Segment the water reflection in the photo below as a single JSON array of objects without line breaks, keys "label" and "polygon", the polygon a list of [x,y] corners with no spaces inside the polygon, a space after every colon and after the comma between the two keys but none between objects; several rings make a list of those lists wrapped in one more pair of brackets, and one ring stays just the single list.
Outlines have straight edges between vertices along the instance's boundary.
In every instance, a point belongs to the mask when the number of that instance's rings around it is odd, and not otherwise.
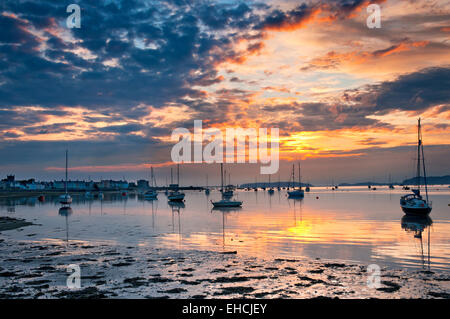
[{"label": "water reflection", "polygon": [[172,213],[172,232],[175,233],[175,216],[177,216],[178,232],[178,237],[181,245],[182,234],[181,229],[181,210],[186,207],[185,206],[184,202],[179,202],[169,201],[168,204],[170,206]]},{"label": "water reflection", "polygon": [[66,241],[68,244],[69,240],[69,227],[68,218],[73,212],[72,208],[68,206],[64,206],[60,208],[58,212],[59,215],[65,217],[66,231]]},{"label": "water reflection", "polygon": [[425,262],[424,250],[422,237],[422,233],[428,228],[427,253],[428,269],[429,271],[431,267],[430,262],[430,248],[431,244],[430,237],[430,229],[433,222],[429,216],[422,216],[404,215],[401,220],[401,227],[408,233],[414,233],[413,238],[418,240],[420,244],[420,257],[422,264],[424,268],[426,267]]},{"label": "water reflection", "polygon": [[291,206],[291,200],[293,203],[294,221],[294,225],[297,226],[298,216],[299,216],[300,221],[300,225],[302,221],[302,209],[303,199],[305,198],[288,198],[288,203],[290,208]]},{"label": "water reflection", "polygon": [[222,246],[223,250],[225,250],[226,242],[226,237],[225,226],[226,216],[234,212],[240,212],[242,209],[242,207],[214,207],[211,209],[211,213],[216,213],[214,212],[221,213],[222,215]]},{"label": "water reflection", "polygon": [[[398,207],[398,200],[403,193],[402,189],[369,191],[364,188],[341,188],[337,190],[314,188],[301,199],[288,199],[284,189],[271,196],[263,192],[237,190],[238,195],[244,202],[242,209],[212,209],[210,201],[221,194],[213,189],[209,198],[202,192],[186,192],[186,203],[169,203],[163,200],[147,201],[130,193],[126,197],[120,193],[105,193],[103,198],[86,198],[84,194],[73,196],[72,208],[76,211],[76,223],[68,217],[65,237],[68,242],[70,225],[70,240],[101,241],[112,241],[122,244],[136,244],[162,248],[210,250],[221,249],[236,250],[240,254],[270,258],[274,256],[289,257],[302,256],[316,258],[348,260],[400,267],[422,268],[425,258],[417,258],[424,252],[433,263],[433,270],[450,268],[450,217],[448,213],[450,189],[433,190],[433,247],[431,251],[431,241],[427,242],[430,220],[422,220],[404,215]],[[46,195],[45,202],[28,198],[0,199],[0,213],[7,215],[14,211],[14,217],[33,220],[41,226],[8,233],[19,240],[28,239],[27,234],[33,234],[32,240],[61,239],[61,218],[55,218],[55,212],[59,209],[58,196]],[[400,218],[402,227],[398,227]]]}]

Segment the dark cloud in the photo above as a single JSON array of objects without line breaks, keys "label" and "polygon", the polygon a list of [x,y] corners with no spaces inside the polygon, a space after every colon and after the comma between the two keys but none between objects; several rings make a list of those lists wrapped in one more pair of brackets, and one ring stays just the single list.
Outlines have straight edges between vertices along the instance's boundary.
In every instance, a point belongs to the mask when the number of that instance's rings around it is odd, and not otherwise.
[{"label": "dark cloud", "polygon": [[352,16],[356,12],[372,3],[382,3],[387,0],[329,0],[327,1],[316,1],[303,3],[292,9],[286,11],[278,9],[271,11],[258,26],[259,29],[266,30],[284,30],[288,31],[300,28],[304,26],[317,16],[318,16],[325,21],[333,21],[339,19],[346,19]]},{"label": "dark cloud", "polygon": [[70,123],[56,123],[48,125],[43,125],[32,127],[27,127],[22,130],[24,133],[32,135],[49,134],[61,133],[66,132],[70,132],[75,131],[71,128],[77,123],[72,122]]},{"label": "dark cloud", "polygon": [[[262,47],[261,43],[250,43],[246,52],[235,52],[233,43],[240,39],[258,39],[262,37],[251,28],[259,18],[252,12],[252,8],[243,2],[231,4],[221,4],[211,1],[84,1],[80,3],[82,9],[81,28],[69,30],[74,41],[60,35],[57,29],[65,29],[66,3],[42,0],[38,2],[4,1],[3,8],[10,16],[0,15],[1,36],[0,67],[0,106],[25,105],[37,105],[48,107],[82,105],[87,108],[124,110],[142,103],[158,107],[183,97],[200,98],[204,94],[194,86],[208,86],[224,80],[217,75],[216,66],[224,60],[240,61],[248,54],[257,53]],[[40,31],[47,39],[40,37],[30,29]],[[116,65],[107,64],[115,59]]]},{"label": "dark cloud", "polygon": [[376,84],[345,91],[339,100],[332,102],[311,102],[283,104],[267,106],[261,106],[260,111],[269,113],[268,122],[272,117],[273,113],[281,114],[290,118],[279,127],[292,132],[299,128],[306,131],[335,130],[346,128],[365,128],[374,127],[394,128],[379,120],[370,117],[370,115],[382,115],[396,110],[405,111],[424,111],[433,107],[436,114],[448,111],[450,107],[450,67],[433,67],[402,75],[391,81],[386,81]]},{"label": "dark cloud", "polygon": [[350,100],[367,106],[367,110],[373,113],[382,114],[392,110],[418,111],[443,104],[450,104],[450,92],[448,88],[450,87],[450,67],[431,67],[415,72],[399,76],[395,81],[386,81],[379,84],[367,86],[359,90],[346,92],[350,94]]}]

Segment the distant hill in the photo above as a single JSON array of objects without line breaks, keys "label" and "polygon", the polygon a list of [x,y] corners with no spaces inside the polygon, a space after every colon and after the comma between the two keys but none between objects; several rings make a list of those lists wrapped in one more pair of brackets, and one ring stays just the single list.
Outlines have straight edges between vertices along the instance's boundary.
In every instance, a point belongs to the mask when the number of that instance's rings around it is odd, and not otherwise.
[{"label": "distant hill", "polygon": [[[384,183],[366,182],[360,182],[356,183],[341,183],[337,185],[340,186],[369,186],[367,185],[375,186],[379,186],[388,185],[388,183]],[[396,185],[399,183],[395,183],[393,182],[394,185]]]},{"label": "distant hill", "polygon": [[[450,184],[450,175],[445,175],[447,176],[433,176],[427,177],[427,183],[430,185],[439,185]],[[373,182],[367,181],[368,182],[348,183],[341,183],[337,186],[365,186],[369,185],[374,186],[381,186],[390,184],[388,182],[380,183]],[[412,178],[406,179],[401,182],[392,182],[393,185],[413,185],[417,184],[417,178],[416,177]],[[421,184],[424,184],[424,181],[422,177],[421,180]]]},{"label": "distant hill", "polygon": [[[447,176],[433,176],[427,177],[427,183],[430,185],[437,185],[450,184],[450,175],[445,175]],[[402,182],[403,184],[408,185],[413,185],[417,184],[417,177],[412,178],[408,179],[407,179]],[[424,184],[424,180],[422,177],[420,180],[421,184]]]},{"label": "distant hill", "polygon": [[[273,187],[275,188],[279,186],[280,187],[291,187],[293,186],[292,182],[283,182],[277,183],[279,182],[266,183],[260,182],[262,183],[248,183],[239,185],[240,187],[245,188],[249,187],[252,188],[258,187],[259,188],[264,187],[268,188]],[[304,187],[309,186],[311,187],[314,186],[308,183],[301,183],[302,187]],[[295,184],[294,182],[294,186],[297,187],[300,185],[297,181]]]}]

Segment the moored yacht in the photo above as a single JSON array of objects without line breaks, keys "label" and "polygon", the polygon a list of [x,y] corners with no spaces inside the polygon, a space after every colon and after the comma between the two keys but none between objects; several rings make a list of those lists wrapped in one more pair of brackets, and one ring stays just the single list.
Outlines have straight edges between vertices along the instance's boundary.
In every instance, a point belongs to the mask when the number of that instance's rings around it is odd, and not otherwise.
[{"label": "moored yacht", "polygon": [[[241,206],[243,202],[241,201],[231,200],[230,197],[227,197],[223,196],[223,197],[221,200],[217,201],[211,201],[214,207],[239,207]],[[223,177],[223,163],[221,163],[221,184],[222,196],[225,192],[224,191],[223,185],[224,184]]]},{"label": "moored yacht", "polygon": [[[172,202],[179,202],[183,201],[185,197],[185,193],[179,191],[179,163],[177,166],[177,183],[174,191],[169,192],[169,193],[167,196],[168,200]],[[171,186],[173,185],[172,183]]]},{"label": "moored yacht", "polygon": [[[303,198],[304,196],[304,190],[302,189],[301,182],[301,178],[300,163],[298,163],[299,175],[299,177],[298,182],[299,186],[296,190],[295,187],[293,191],[288,191],[288,197],[291,198]],[[295,171],[294,166],[293,164],[292,177],[293,182],[294,184],[295,176]]]},{"label": "moored yacht", "polygon": [[72,203],[72,199],[70,195],[68,193],[68,185],[67,187],[68,181],[68,150],[66,150],[66,155],[65,174],[65,194],[59,196],[59,202],[64,205],[69,205]]},{"label": "moored yacht", "polygon": [[[432,208],[431,203],[428,198],[428,192],[426,175],[424,155],[422,139],[421,126],[421,121],[419,117],[418,122],[418,134],[417,157],[417,172],[416,170],[417,188],[412,190],[412,194],[402,196],[400,200],[400,204],[402,209],[405,214],[422,215],[427,215],[431,212]],[[423,166],[423,176],[425,193],[425,197],[424,199],[421,193],[421,169]]]},{"label": "moored yacht", "polygon": [[150,185],[150,189],[144,193],[144,198],[148,200],[156,200],[158,195],[157,191],[156,190],[156,180],[154,176],[153,167],[151,167],[151,175],[150,180],[151,178]]}]

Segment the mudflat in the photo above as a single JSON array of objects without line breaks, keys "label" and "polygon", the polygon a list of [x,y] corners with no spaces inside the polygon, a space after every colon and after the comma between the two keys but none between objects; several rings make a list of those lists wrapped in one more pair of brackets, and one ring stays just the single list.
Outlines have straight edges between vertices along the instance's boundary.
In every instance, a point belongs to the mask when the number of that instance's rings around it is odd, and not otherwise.
[{"label": "mudflat", "polygon": [[15,229],[27,226],[34,224],[30,222],[28,222],[22,219],[18,219],[9,217],[0,217],[0,232],[3,231]]}]

